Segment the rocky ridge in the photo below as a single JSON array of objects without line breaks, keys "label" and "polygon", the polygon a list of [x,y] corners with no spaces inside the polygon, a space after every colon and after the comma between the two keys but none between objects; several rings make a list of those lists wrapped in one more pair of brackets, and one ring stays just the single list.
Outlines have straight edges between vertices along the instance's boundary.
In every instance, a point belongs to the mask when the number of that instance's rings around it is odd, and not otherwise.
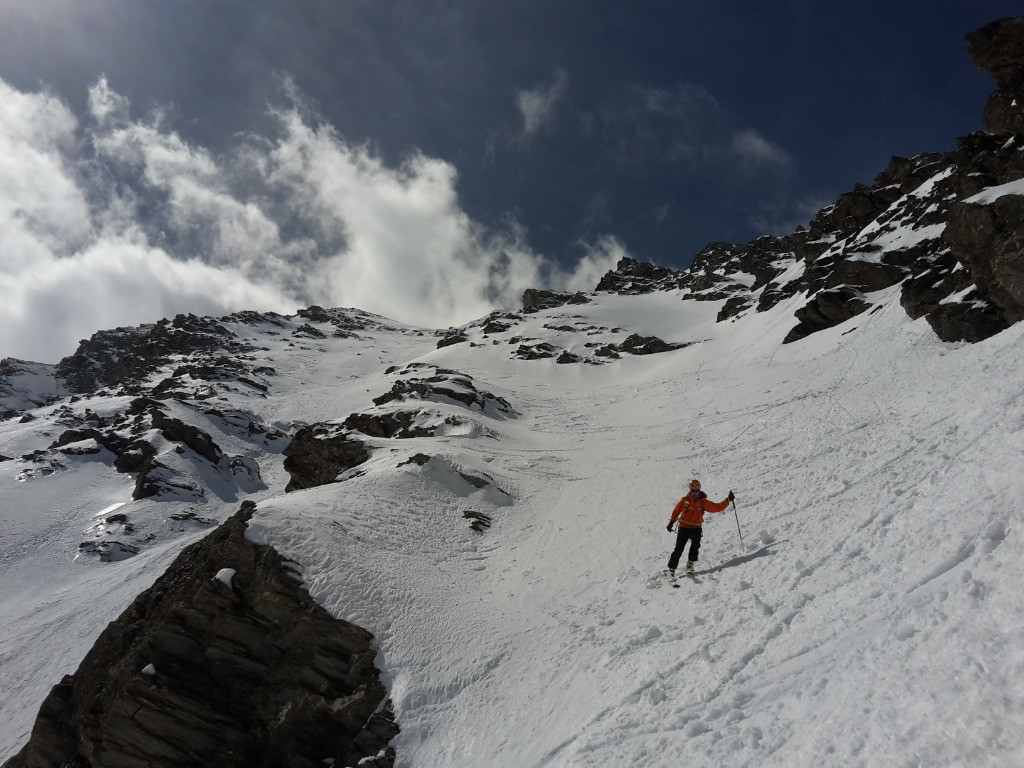
[{"label": "rocky ridge", "polygon": [[[724,321],[750,311],[762,312],[789,298],[802,297],[806,300],[795,310],[796,324],[785,338],[786,344],[846,321],[876,306],[872,294],[900,285],[901,303],[912,318],[925,317],[941,340],[977,342],[1024,318],[1024,189],[1011,186],[1024,177],[1024,19],[1000,20],[966,36],[975,66],[994,75],[998,87],[985,108],[984,119],[988,132],[975,132],[960,138],[954,151],[921,154],[913,158],[894,157],[871,185],[858,185],[816,215],[807,226],[788,235],[760,237],[744,245],[714,242],[699,252],[688,270],[676,270],[624,259],[601,280],[597,290],[631,295],[679,289],[692,300],[726,300],[718,319]],[[1005,185],[1012,187],[986,197],[984,191]]]},{"label": "rocky ridge", "polygon": [[248,541],[244,530],[256,507],[249,501],[234,516],[200,542],[185,549],[163,575],[102,633],[75,673],[64,678],[45,699],[28,744],[4,768],[41,768],[45,766],[103,766],[127,768],[142,765],[315,768],[329,760],[339,765],[392,766],[394,754],[386,745],[397,732],[375,665],[370,633],[330,616],[300,586],[301,574],[270,547]]}]

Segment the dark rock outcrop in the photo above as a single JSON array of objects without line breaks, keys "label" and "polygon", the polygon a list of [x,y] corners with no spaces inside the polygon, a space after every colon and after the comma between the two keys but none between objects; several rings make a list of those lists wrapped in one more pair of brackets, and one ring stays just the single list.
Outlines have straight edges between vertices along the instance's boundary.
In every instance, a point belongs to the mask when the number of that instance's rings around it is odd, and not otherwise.
[{"label": "dark rock outcrop", "polygon": [[803,307],[795,312],[798,323],[786,336],[783,343],[790,343],[806,337],[820,330],[833,327],[869,309],[871,305],[864,301],[860,292],[847,286],[821,291]]},{"label": "dark rock outcrop", "polygon": [[983,115],[986,128],[994,134],[1024,134],[1024,18],[1011,18],[993,22],[978,30],[967,35],[968,51],[977,68],[990,72],[995,78],[998,90],[988,99]]},{"label": "dark rock outcrop", "polygon": [[534,313],[544,309],[556,308],[568,304],[576,305],[589,303],[590,299],[583,293],[562,293],[550,291],[533,289],[527,289],[523,295],[523,312],[528,313]]},{"label": "dark rock outcrop", "polygon": [[468,337],[464,331],[456,331],[454,332],[449,332],[437,342],[437,348],[439,349],[468,341]]},{"label": "dark rock outcrop", "polygon": [[953,206],[944,238],[958,261],[968,269],[974,283],[999,311],[1008,325],[1024,319],[1024,195],[1005,195],[986,205],[963,203]]},{"label": "dark rock outcrop", "polygon": [[[418,412],[401,411],[391,413],[375,414],[353,413],[342,423],[345,428],[373,437],[389,439],[411,439],[423,437],[430,437],[436,435],[437,427],[414,426]],[[444,420],[447,425],[458,425],[462,421],[451,416]]]},{"label": "dark rock outcrop", "polygon": [[160,367],[169,363],[174,355],[226,352],[237,354],[252,351],[252,346],[242,342],[215,319],[191,315],[178,315],[172,320],[162,320],[153,325],[146,325],[135,328],[120,328],[95,334],[89,339],[81,341],[76,352],[58,363],[56,373],[73,392],[89,392],[103,386],[111,386],[137,381]]},{"label": "dark rock outcrop", "polygon": [[284,468],[292,478],[286,487],[286,492],[316,487],[335,482],[339,475],[365,462],[371,456],[362,442],[351,437],[347,431],[333,424],[315,424],[300,429],[283,452],[285,457]]},{"label": "dark rock outcrop", "polygon": [[162,577],[103,632],[74,675],[66,676],[44,701],[27,745],[4,768],[126,768],[145,765],[207,768],[320,768],[327,759],[338,765],[393,765],[393,752],[386,745],[398,733],[374,661],[371,633],[331,616],[300,587],[275,549],[246,540],[245,528],[256,507],[249,501],[234,516],[200,542],[185,549]]},{"label": "dark rock outcrop", "polygon": [[669,343],[655,336],[645,337],[638,334],[632,334],[617,346],[619,351],[634,355],[646,355],[662,353],[682,348],[687,345]]},{"label": "dark rock outcrop", "polygon": [[626,295],[638,295],[660,290],[668,290],[674,287],[681,287],[685,272],[638,261],[625,256],[618,263],[615,269],[605,274],[600,281],[596,290]]},{"label": "dark rock outcrop", "polygon": [[514,354],[515,358],[523,360],[537,360],[555,357],[559,354],[560,350],[558,347],[546,342],[531,344],[523,344],[518,347]]},{"label": "dark rock outcrop", "polygon": [[477,388],[470,377],[460,373],[443,369],[436,369],[436,374],[430,377],[402,379],[396,381],[391,390],[383,395],[373,398],[374,404],[378,406],[394,402],[400,402],[410,399],[445,402],[453,401],[471,409],[500,414],[513,414],[513,408],[506,400],[491,393]]}]

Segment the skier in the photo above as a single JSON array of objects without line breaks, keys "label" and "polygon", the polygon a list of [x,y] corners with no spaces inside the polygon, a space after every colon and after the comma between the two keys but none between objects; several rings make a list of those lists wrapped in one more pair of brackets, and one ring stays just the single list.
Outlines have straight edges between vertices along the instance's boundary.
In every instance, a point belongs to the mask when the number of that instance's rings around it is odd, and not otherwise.
[{"label": "skier", "polygon": [[701,489],[701,483],[695,479],[690,482],[689,493],[677,502],[666,530],[672,532],[674,524],[678,521],[678,531],[676,545],[670,557],[666,572],[669,577],[675,579],[676,569],[687,541],[691,542],[686,570],[687,573],[693,573],[696,561],[698,560],[702,533],[703,516],[705,512],[715,513],[724,511],[735,497],[731,489],[726,499],[717,503],[711,501]]}]

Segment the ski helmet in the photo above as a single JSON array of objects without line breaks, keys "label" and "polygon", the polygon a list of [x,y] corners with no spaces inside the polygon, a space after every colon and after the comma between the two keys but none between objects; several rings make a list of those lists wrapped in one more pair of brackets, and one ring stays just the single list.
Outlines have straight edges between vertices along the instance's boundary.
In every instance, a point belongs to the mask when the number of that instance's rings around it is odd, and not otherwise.
[{"label": "ski helmet", "polygon": [[696,490],[701,488],[701,484],[698,480],[694,479],[690,482],[689,486],[691,490]]}]

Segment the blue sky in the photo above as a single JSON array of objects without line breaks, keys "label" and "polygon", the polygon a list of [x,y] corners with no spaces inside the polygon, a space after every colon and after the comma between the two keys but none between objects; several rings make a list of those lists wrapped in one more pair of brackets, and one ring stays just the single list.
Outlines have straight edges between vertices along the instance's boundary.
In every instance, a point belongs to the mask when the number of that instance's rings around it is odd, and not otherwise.
[{"label": "blue sky", "polygon": [[[682,268],[711,240],[745,242],[764,233],[787,233],[856,183],[869,183],[892,156],[953,149],[955,137],[981,128],[980,113],[994,81],[972,67],[963,34],[1020,9],[1011,2],[831,3],[527,1],[511,3],[237,0],[0,0],[0,76],[9,106],[7,128],[19,150],[51,156],[90,219],[81,233],[66,222],[21,233],[48,249],[54,274],[19,309],[25,319],[60,294],[61,270],[114,231],[153,258],[235,271],[249,286],[230,299],[280,307],[346,300],[383,313],[425,297],[459,312],[425,311],[397,319],[440,325],[462,320],[488,303],[503,304],[529,279],[571,288],[622,254]],[[147,311],[219,310],[231,306],[223,296],[205,296],[181,275],[188,291],[167,283]],[[62,138],[42,148],[25,145],[25,135],[49,135],[36,124],[43,100],[62,115]],[[320,168],[286,163],[305,156],[284,136],[332,145]],[[66,326],[150,318],[134,304],[131,311],[66,318]],[[468,264],[472,296],[436,288]],[[247,248],[273,251],[273,264],[251,264],[237,255]],[[381,301],[389,275],[409,289],[396,301]],[[332,257],[334,263],[313,288],[296,272],[309,273]],[[333,164],[348,182],[330,185],[321,169]],[[374,184],[382,181],[402,190],[400,210],[388,206],[397,198]],[[400,274],[410,259],[424,272],[419,282]],[[197,185],[220,202],[205,209],[195,196]],[[242,226],[248,239],[225,246],[222,238]],[[378,272],[355,292],[348,275]],[[56,214],[13,217],[12,228]],[[37,168],[15,168],[6,172],[46,176]],[[9,212],[25,207],[9,192]],[[378,261],[371,249],[397,249]],[[330,222],[309,212],[330,208]],[[73,268],[94,275],[80,257]],[[307,202],[301,210],[288,207],[299,196]],[[359,203],[342,211],[340,198]],[[70,237],[76,247],[54,247]],[[373,185],[370,196],[352,190]]]}]

